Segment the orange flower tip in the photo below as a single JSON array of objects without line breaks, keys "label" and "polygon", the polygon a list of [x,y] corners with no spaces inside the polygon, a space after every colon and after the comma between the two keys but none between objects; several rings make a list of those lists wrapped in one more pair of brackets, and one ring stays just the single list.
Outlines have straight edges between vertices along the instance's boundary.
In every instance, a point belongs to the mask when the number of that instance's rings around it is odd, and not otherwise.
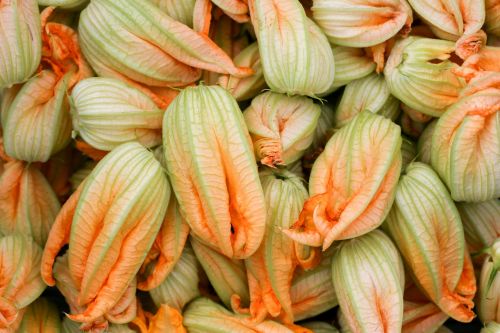
[{"label": "orange flower tip", "polygon": [[254,74],[255,72],[252,68],[248,67],[237,67],[237,71],[230,73],[232,75],[236,77],[237,78],[245,78],[250,76]]}]

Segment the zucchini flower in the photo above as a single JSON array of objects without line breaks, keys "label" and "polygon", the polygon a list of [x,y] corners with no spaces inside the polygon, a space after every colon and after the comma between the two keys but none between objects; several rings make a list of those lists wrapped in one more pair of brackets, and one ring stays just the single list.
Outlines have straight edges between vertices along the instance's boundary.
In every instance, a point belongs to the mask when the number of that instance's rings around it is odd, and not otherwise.
[{"label": "zucchini flower", "polygon": [[273,91],[290,95],[297,94],[315,97],[327,91],[333,85],[335,69],[333,53],[327,39],[319,27],[307,17],[299,0],[249,0],[251,17],[259,45],[260,57],[265,79],[268,85]]},{"label": "zucchini flower", "polygon": [[465,0],[408,0],[414,10],[430,27],[433,33],[440,38],[457,42],[456,54],[464,59],[470,55],[476,53],[486,43],[486,35],[480,30],[485,20],[485,1]]},{"label": "zucchini flower", "polygon": [[460,215],[464,230],[465,239],[470,253],[477,254],[486,248],[491,246],[500,235],[500,222],[499,218],[500,214],[500,202],[497,198],[483,202],[473,203],[456,203]]},{"label": "zucchini flower", "polygon": [[411,7],[407,4],[406,0],[383,0],[369,1],[365,0],[361,1],[353,0],[313,0],[313,5],[312,10],[314,19],[321,28],[332,43],[345,46],[356,47],[364,47],[377,45],[391,38],[400,32],[404,35],[409,32],[413,18]]},{"label": "zucchini flower", "polygon": [[[2,124],[4,132],[4,143],[6,154],[16,159],[32,162],[38,161],[45,162],[54,154],[63,149],[71,141],[71,122],[67,97],[73,86],[81,79],[91,75],[90,69],[80,54],[76,33],[70,28],[62,24],[48,21],[54,9],[48,6],[42,13],[42,27],[43,55],[39,73],[30,79],[20,87],[13,87],[6,92],[9,102],[2,106]],[[18,133],[24,133],[21,137]]]},{"label": "zucchini flower", "polygon": [[[66,318],[63,319],[62,324],[62,333],[82,333],[82,330],[80,330],[79,324],[73,321],[66,317]],[[110,324],[105,332],[110,333],[136,333],[136,331],[129,328],[127,325],[123,324]]]},{"label": "zucchini flower", "polygon": [[[136,317],[137,303],[135,294],[136,290],[136,280],[134,279],[127,288],[124,293],[115,300],[116,304],[104,314],[91,321],[84,323],[77,323],[80,330],[94,332],[98,333],[103,332],[108,332],[108,328],[115,325],[109,325],[109,322],[116,324],[124,324],[130,322]],[[71,275],[70,268],[68,261],[68,255],[66,254],[58,258],[55,262],[53,271],[56,281],[56,286],[63,296],[69,306],[71,315],[66,314],[67,318],[72,320],[74,314],[84,311],[85,306],[82,306],[79,300],[79,291]]]},{"label": "zucchini flower", "polygon": [[60,209],[60,204],[57,197],[52,188],[44,176],[34,164],[29,164],[19,161],[10,161],[5,166],[5,171],[0,178],[0,234],[8,235],[17,232],[27,236],[31,236],[35,242],[42,247],[44,247],[52,225]]},{"label": "zucchini flower", "polygon": [[260,323],[256,323],[248,319],[248,316],[236,314],[229,311],[222,306],[206,298],[198,298],[189,304],[184,313],[184,325],[189,333],[231,333],[235,332],[250,333],[314,333],[310,330],[293,324],[287,325],[282,324],[270,320],[266,320]]},{"label": "zucchini flower", "polygon": [[427,125],[423,131],[418,139],[417,148],[418,153],[417,156],[417,160],[430,165],[431,163],[431,156],[432,138],[436,124],[437,124],[437,120],[434,120]]},{"label": "zucchini flower", "polygon": [[0,237],[0,265],[2,272],[0,283],[0,330],[4,330],[15,332],[22,319],[25,308],[39,297],[46,287],[40,275],[40,263],[42,256],[42,249],[29,237],[19,234]]},{"label": "zucchini flower", "polygon": [[399,105],[399,101],[391,95],[389,88],[383,76],[374,73],[359,79],[352,81],[346,86],[339,104],[335,112],[335,125],[340,128],[345,125],[359,113],[366,110],[381,115],[394,121],[398,117],[400,112]]},{"label": "zucchini flower", "polygon": [[181,1],[173,0],[149,0],[147,1],[155,5],[162,11],[175,20],[193,29],[193,20],[196,4],[200,0],[185,0]]},{"label": "zucchini flower", "polygon": [[198,240],[194,237],[190,237],[190,241],[195,254],[199,262],[203,268],[213,288],[218,296],[227,308],[231,308],[231,297],[238,294],[239,303],[246,306],[250,303],[250,299],[248,287],[246,269],[243,260],[231,259],[203,244],[202,240]]},{"label": "zucchini flower", "polygon": [[166,164],[172,185],[179,203],[180,210],[190,227],[193,234],[205,243],[230,258],[244,259],[254,253],[261,243],[265,229],[265,203],[261,185],[258,176],[256,162],[253,154],[251,140],[241,112],[236,102],[229,92],[218,86],[197,86],[184,89],[165,112],[163,123],[163,143]]},{"label": "zucchini flower", "polygon": [[181,257],[165,280],[160,283],[156,288],[150,290],[150,294],[155,304],[159,307],[164,304],[181,311],[186,304],[200,295],[198,288],[199,280],[200,266],[194,253],[190,247],[186,247],[183,251]]},{"label": "zucchini flower", "polygon": [[138,284],[138,289],[143,290],[148,290],[158,287],[167,277],[170,274],[181,257],[185,245],[190,231],[189,226],[181,215],[178,206],[175,196],[171,196],[165,217],[157,237],[141,268]]},{"label": "zucchini flower", "polygon": [[403,136],[402,139],[401,152],[402,150],[402,170],[404,170],[408,164],[409,164],[414,160],[416,159],[417,152],[415,143],[411,140]]},{"label": "zucchini flower", "polygon": [[253,321],[262,322],[269,315],[273,317],[279,317],[285,323],[294,323],[292,308],[291,289],[293,275],[298,262],[294,255],[294,242],[280,231],[289,228],[298,217],[308,194],[301,179],[286,170],[280,171],[265,169],[260,174],[260,178],[264,192],[267,210],[266,231],[261,245],[257,251],[244,262],[247,270],[250,298],[250,304],[249,309],[240,309],[238,297],[233,297],[233,309],[243,313],[249,312]]},{"label": "zucchini flower", "polygon": [[337,306],[338,302],[331,275],[331,256],[324,256],[318,266],[308,270],[297,270],[293,278],[290,292],[292,303],[293,318],[297,321],[311,318]]},{"label": "zucchini flower", "polygon": [[266,83],[263,74],[258,45],[257,43],[253,43],[241,51],[234,59],[234,63],[239,66],[243,66],[251,68],[254,72],[251,76],[244,78],[240,78],[228,75],[222,76],[218,79],[218,84],[230,92],[237,101],[242,101],[250,99],[255,96],[266,87]]},{"label": "zucchini flower", "polygon": [[72,91],[71,100],[71,112],[74,131],[93,147],[102,150],[111,150],[124,142],[137,141],[147,147],[152,147],[161,143],[161,127],[164,110],[159,109],[151,98],[139,90],[117,79],[95,77],[83,80],[78,83]]},{"label": "zucchini flower", "polygon": [[18,332],[41,333],[61,333],[61,321],[59,317],[59,312],[57,306],[49,301],[45,298],[39,298],[28,306],[24,314],[23,319],[18,329]]},{"label": "zucchini flower", "polygon": [[364,77],[375,71],[377,65],[364,49],[360,48],[347,47],[343,46],[332,45],[332,49],[335,61],[335,74],[333,84],[329,91],[332,92],[338,88],[347,84],[350,82]]},{"label": "zucchini flower", "polygon": [[[304,160],[306,165],[311,167],[314,162],[324,149],[325,146],[335,130],[334,127],[335,123],[334,121],[335,117],[332,105],[325,103],[320,105],[321,113],[314,131],[312,142],[311,144],[305,151],[303,160]],[[287,169],[293,172],[293,165],[288,165]],[[301,159],[294,163],[299,164],[302,169]],[[306,179],[302,172],[300,176]]]},{"label": "zucchini flower", "polygon": [[315,333],[339,333],[339,331],[332,325],[326,322],[314,321],[310,321],[312,322],[307,322],[301,323],[301,326],[310,330]]},{"label": "zucchini flower", "polygon": [[444,113],[447,107],[456,102],[460,92],[464,85],[464,81],[453,73],[453,69],[459,66],[449,60],[451,53],[455,50],[453,42],[435,39],[416,37],[411,37],[397,41],[391,52],[384,70],[385,77],[391,93],[409,107],[415,110],[431,116],[438,117]]},{"label": "zucchini flower", "polygon": [[193,83],[201,77],[201,69],[242,77],[252,74],[252,70],[235,66],[230,57],[205,35],[197,32],[166,14],[159,8],[149,1],[121,0],[97,0],[90,3],[81,13],[79,25],[79,30],[82,50],[92,67],[100,76],[117,78],[139,86],[170,87],[183,86]]},{"label": "zucchini flower", "polygon": [[457,75],[464,78],[468,82],[478,76],[481,76],[489,74],[492,74],[488,72],[500,72],[500,65],[498,61],[500,57],[500,47],[495,47],[485,46],[482,50],[475,54],[469,57],[464,61],[460,67],[453,69],[453,72]]},{"label": "zucchini flower", "polygon": [[479,281],[478,306],[478,314],[480,319],[484,324],[488,324],[490,322],[500,322],[500,274],[498,274],[500,267],[500,238],[497,238],[496,240],[487,251],[489,255],[484,262],[481,271]]},{"label": "zucchini flower", "polygon": [[41,30],[41,23],[37,0],[10,0],[8,1],[3,1],[0,10],[0,22],[2,22],[0,29],[0,63],[0,90],[3,88],[9,88],[15,84],[24,82],[32,76],[38,67],[40,63],[42,51]]},{"label": "zucchini flower", "polygon": [[406,262],[416,283],[429,299],[433,301],[445,313],[458,321],[469,322],[474,318],[472,299],[476,291],[475,279],[471,260],[465,248],[465,241],[460,216],[446,188],[432,168],[425,164],[415,161],[406,168],[406,174],[402,176],[398,185],[394,204],[387,218],[387,227]]},{"label": "zucchini flower", "polygon": [[[493,86],[483,86],[483,83],[490,81],[488,77],[483,78],[479,77],[478,80],[471,81],[459,100],[449,108],[446,112],[438,121],[434,130],[432,141],[431,160],[432,165],[446,184],[450,190],[453,200],[471,202],[484,201],[500,197],[500,174],[497,169],[500,162],[500,128],[499,124],[500,84]],[[500,74],[492,73],[495,77],[500,78]]]},{"label": "zucchini flower", "polygon": [[329,141],[324,151],[314,163],[309,181],[309,191],[311,198],[307,200],[297,222],[289,229],[283,231],[290,237],[300,243],[311,246],[322,246],[324,251],[336,240],[347,239],[360,236],[378,227],[384,220],[393,202],[396,185],[400,175],[402,159],[401,154],[401,137],[399,127],[390,120],[370,112],[362,112],[353,118],[350,122],[335,133]]},{"label": "zucchini flower", "polygon": [[69,316],[72,320],[89,324],[105,316],[115,318],[113,308],[121,308],[120,299],[130,288],[135,294],[135,277],[146,257],[159,231],[166,212],[170,194],[170,186],[161,166],[152,153],[135,141],[119,146],[103,158],[87,178],[72,195],[61,209],[51,230],[42,262],[42,275],[47,284],[54,285],[55,281],[52,275],[52,266],[59,251],[65,244],[69,244],[68,253],[69,276],[76,289],[79,309]]},{"label": "zucchini flower", "polygon": [[405,279],[403,263],[397,249],[390,239],[382,231],[376,230],[359,237],[342,243],[332,257],[332,277],[341,310],[351,331],[356,332],[401,332],[403,317],[403,292]]},{"label": "zucchini flower", "polygon": [[422,123],[424,124],[429,122],[433,119],[435,119],[433,117],[415,110],[409,107],[402,103],[401,104],[401,109],[412,121]]},{"label": "zucchini flower", "polygon": [[[139,306],[137,318],[133,320],[133,325],[138,327],[140,333],[156,333],[160,332],[171,333],[187,333],[182,322],[183,318],[180,312],[176,309],[164,304],[159,306],[156,314],[153,314],[143,311]],[[135,330],[130,332],[136,332]]]},{"label": "zucchini flower", "polygon": [[404,307],[402,333],[429,333],[436,332],[444,323],[449,317],[443,312],[433,302],[413,302],[404,300]]},{"label": "zucchini flower", "polygon": [[487,33],[495,36],[500,37],[500,2],[497,0],[485,0],[485,29]]},{"label": "zucchini flower", "polygon": [[301,158],[307,148],[311,145],[316,127],[321,113],[320,105],[314,104],[311,99],[301,96],[295,96],[291,97],[273,92],[266,92],[253,99],[251,104],[244,112],[244,116],[246,124],[253,140],[256,158],[263,164],[272,167],[279,165],[286,165],[294,162]]}]

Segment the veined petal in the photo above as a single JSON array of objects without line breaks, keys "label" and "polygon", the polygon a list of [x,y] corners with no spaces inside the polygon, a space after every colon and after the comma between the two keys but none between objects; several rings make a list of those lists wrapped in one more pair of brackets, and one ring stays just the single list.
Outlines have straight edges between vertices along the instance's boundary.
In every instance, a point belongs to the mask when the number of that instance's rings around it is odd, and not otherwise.
[{"label": "veined petal", "polygon": [[40,298],[28,306],[24,314],[23,319],[17,332],[50,333],[59,333],[61,329],[61,319],[60,321],[58,310],[56,306],[45,298]]},{"label": "veined petal", "polygon": [[418,162],[409,165],[406,169],[406,174],[402,176],[397,188],[395,202],[387,218],[387,226],[394,240],[411,271],[415,281],[429,298],[447,314],[459,321],[468,322],[472,320],[474,315],[471,309],[473,305],[472,299],[475,293],[475,281],[469,256],[466,252],[462,226],[458,212],[445,187],[435,172],[428,165]]},{"label": "veined petal", "polygon": [[323,152],[314,164],[309,181],[309,190],[311,197],[305,204],[298,221],[288,230],[283,231],[299,243],[314,246],[322,246],[324,251],[336,240],[353,238],[366,233],[376,228],[382,223],[392,204],[397,181],[401,170],[401,137],[399,127],[388,119],[368,112],[362,112],[332,136]]},{"label": "veined petal", "polygon": [[256,162],[252,150],[250,138],[243,117],[235,100],[226,90],[215,86],[200,86],[184,89],[169,107],[165,113],[163,124],[163,141],[166,164],[181,212],[190,226],[193,234],[202,239],[213,248],[231,258],[246,258],[256,251],[263,237],[265,226],[265,206],[263,192],[258,178]]},{"label": "veined petal", "polygon": [[403,302],[404,274],[403,263],[397,249],[388,237],[378,229],[363,236],[341,243],[340,247],[334,254],[332,260],[332,277],[340,307],[352,332],[401,332],[403,316]]},{"label": "veined petal", "polygon": [[172,0],[148,0],[149,2],[154,4],[173,19],[186,25],[192,28],[193,26],[193,16],[195,5],[198,0],[186,0],[182,1]]},{"label": "veined petal", "polygon": [[488,324],[490,322],[500,322],[500,275],[498,272],[500,264],[500,238],[497,238],[491,246],[490,255],[484,260],[479,279],[478,308],[478,314],[480,319],[484,324]]},{"label": "veined petal", "polygon": [[418,139],[417,149],[418,153],[417,157],[418,161],[431,165],[431,156],[432,138],[436,124],[437,124],[437,120],[434,120],[427,125],[422,133]]},{"label": "veined petal", "polygon": [[496,0],[485,0],[485,28],[486,32],[495,36],[500,36],[500,3]]},{"label": "veined petal", "polygon": [[372,46],[381,43],[394,36],[401,30],[408,30],[412,22],[412,12],[410,7],[405,0],[383,0],[371,1],[341,0],[313,0],[312,10],[314,19],[325,33],[331,42],[339,45],[355,47],[361,47]]},{"label": "veined petal", "polygon": [[137,141],[147,147],[155,146],[161,143],[161,127],[164,110],[160,110],[153,101],[147,95],[123,82],[116,79],[106,78],[90,78],[79,82],[72,91],[71,100],[71,111],[74,131],[93,147],[102,150],[111,150],[124,142]]},{"label": "veined petal", "polygon": [[256,157],[263,164],[273,167],[277,165],[292,163],[301,158],[304,153],[305,149],[309,147],[312,141],[315,128],[321,113],[320,106],[316,104],[309,98],[300,96],[295,96],[291,97],[273,92],[266,92],[253,99],[251,104],[244,112],[245,121],[253,140]]},{"label": "veined petal", "polygon": [[21,83],[29,79],[38,67],[40,63],[42,50],[41,33],[41,23],[37,0],[28,0],[26,1],[16,0],[3,1],[0,10],[0,20],[2,23],[0,27],[0,43],[2,46],[0,50],[0,89],[4,88],[8,88],[17,83]]},{"label": "veined petal", "polygon": [[332,45],[332,49],[335,61],[335,74],[333,83],[328,92],[332,92],[338,88],[354,80],[359,79],[368,75],[374,71],[377,65],[364,49],[351,47]]}]

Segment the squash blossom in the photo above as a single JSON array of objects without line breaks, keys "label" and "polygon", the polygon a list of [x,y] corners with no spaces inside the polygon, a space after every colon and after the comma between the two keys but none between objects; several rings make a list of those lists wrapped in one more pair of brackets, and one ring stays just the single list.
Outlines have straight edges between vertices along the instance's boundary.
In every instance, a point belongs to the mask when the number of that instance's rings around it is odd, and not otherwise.
[{"label": "squash blossom", "polygon": [[490,322],[500,322],[500,274],[498,274],[500,266],[500,238],[497,238],[493,244],[488,248],[487,253],[489,254],[483,263],[479,279],[478,308],[478,314],[480,319],[484,324],[488,324]]},{"label": "squash blossom", "polygon": [[434,120],[427,125],[420,135],[418,139],[417,146],[417,160],[430,165],[431,163],[431,156],[432,138],[436,124],[437,124],[437,120]]},{"label": "squash blossom", "polygon": [[22,83],[29,79],[39,66],[42,52],[41,29],[41,23],[37,0],[4,0],[0,8],[0,22],[2,22],[0,29],[0,63],[0,90],[4,88],[9,88],[15,84]]},{"label": "squash blossom", "polygon": [[201,295],[198,288],[200,278],[201,268],[193,251],[190,247],[185,247],[180,258],[177,262],[168,276],[155,288],[149,291],[154,303],[159,307],[163,304],[178,310],[182,311],[183,307],[193,299]]},{"label": "squash blossom", "polygon": [[[500,162],[500,73],[492,73],[491,75],[480,77],[470,82],[458,101],[447,109],[446,113],[439,119],[433,133],[431,153],[431,163],[450,190],[453,200],[471,202],[484,201],[500,197],[500,174],[497,169]],[[493,76],[495,81],[491,82]]]},{"label": "squash blossom", "polygon": [[500,37],[500,3],[496,0],[485,0],[485,29],[487,33],[495,36]]},{"label": "squash blossom", "polygon": [[231,259],[203,244],[202,240],[198,240],[194,237],[190,237],[190,242],[197,258],[208,278],[217,295],[227,308],[231,308],[231,299],[233,295],[237,295],[239,303],[244,306],[248,306],[250,302],[249,290],[245,265],[243,260]]},{"label": "squash blossom", "polygon": [[481,47],[486,43],[486,37],[484,32],[480,30],[484,23],[485,19],[485,2],[472,0],[407,0],[415,11],[430,28],[435,35],[442,39],[453,41],[457,41],[457,45],[456,54],[464,59],[473,54],[478,52]]},{"label": "squash blossom", "polygon": [[1,269],[0,290],[0,330],[7,330],[7,332],[16,332],[17,328],[21,322],[25,308],[39,297],[46,287],[40,275],[40,264],[42,256],[42,248],[32,240],[32,238],[17,234],[6,236],[0,235],[0,265]]},{"label": "squash blossom", "polygon": [[248,316],[233,313],[229,311],[222,306],[206,298],[198,298],[189,304],[184,312],[184,319],[183,323],[189,333],[231,333],[235,332],[248,333],[272,333],[276,332],[283,333],[314,333],[310,330],[293,324],[285,325],[274,321],[268,320],[258,323],[251,321]]},{"label": "squash blossom", "polygon": [[321,112],[320,105],[314,104],[311,99],[301,96],[295,96],[291,97],[273,92],[266,92],[253,99],[251,104],[244,112],[245,121],[252,138],[256,157],[262,164],[273,167],[279,165],[284,165],[292,163],[301,158],[305,151],[311,144],[313,139],[314,131],[317,125]]},{"label": "squash blossom", "polygon": [[159,109],[150,97],[133,87],[119,80],[110,78],[88,78],[78,83],[74,88],[71,95],[71,112],[74,131],[93,147],[102,150],[111,150],[124,142],[137,141],[147,147],[153,147],[161,143],[161,127],[164,110]]},{"label": "squash blossom", "polygon": [[387,218],[387,227],[406,262],[416,283],[429,299],[439,306],[441,310],[454,319],[464,322],[469,322],[475,317],[471,309],[474,305],[472,300],[476,291],[475,279],[471,259],[466,250],[463,229],[459,214],[446,188],[432,168],[425,164],[415,161],[408,166],[397,187],[396,196],[393,206]]},{"label": "squash blossom", "polygon": [[392,241],[382,231],[376,230],[364,235],[341,243],[338,250],[332,256],[332,277],[341,310],[345,317],[349,328],[354,332],[401,332],[403,313],[403,293],[405,277],[402,259]]},{"label": "squash blossom", "polygon": [[47,7],[42,13],[42,31],[43,53],[40,69],[38,73],[21,86],[15,86],[7,90],[5,94],[7,101],[2,107],[1,120],[4,132],[4,144],[6,154],[16,159],[32,162],[38,161],[45,162],[54,154],[60,151],[71,141],[71,122],[67,95],[78,81],[93,74],[80,53],[77,35],[71,28],[62,24],[49,21],[53,11],[53,7]]},{"label": "squash blossom", "polygon": [[449,60],[451,54],[455,49],[454,44],[448,41],[410,36],[410,37],[397,41],[391,52],[384,70],[386,81],[392,94],[409,107],[415,110],[431,116],[438,117],[444,113],[446,108],[457,101],[460,91],[465,84],[463,80],[455,75],[452,70],[459,66]]},{"label": "squash blossom", "polygon": [[131,288],[135,289],[135,277],[153,244],[165,215],[170,195],[170,186],[161,166],[152,153],[135,141],[119,146],[101,160],[75,193],[67,201],[59,213],[49,235],[42,263],[42,275],[47,284],[54,285],[55,281],[52,275],[52,266],[59,251],[65,244],[69,244],[67,256],[69,275],[77,291],[79,310],[69,316],[73,320],[89,324],[104,316],[113,317],[110,311],[118,305],[120,298]]},{"label": "squash blossom", "polygon": [[[155,333],[159,332],[180,333],[185,333],[187,332],[184,327],[182,314],[176,309],[164,304],[158,306],[156,314],[152,314],[143,310],[139,306],[137,317],[133,320],[132,325],[138,327],[140,333]],[[130,332],[136,332],[135,330]]]},{"label": "squash blossom", "polygon": [[391,95],[389,88],[383,76],[374,73],[360,79],[354,80],[347,84],[345,88],[339,103],[335,112],[335,125],[339,128],[345,125],[359,113],[366,110],[383,116],[394,121],[400,114],[399,101]]},{"label": "squash blossom", "polygon": [[165,87],[183,86],[193,83],[201,77],[201,69],[243,77],[253,74],[251,69],[236,67],[229,56],[204,34],[198,33],[186,25],[175,20],[149,1],[121,0],[97,0],[91,2],[81,13],[79,27],[82,50],[94,70],[101,76],[118,78],[140,87],[145,87],[151,93],[150,87]]},{"label": "squash blossom", "polygon": [[370,112],[361,112],[332,136],[323,152],[314,163],[309,182],[309,191],[311,198],[307,200],[297,222],[291,228],[283,231],[290,237],[300,243],[314,247],[322,246],[324,251],[336,240],[358,237],[378,227],[384,220],[393,202],[397,182],[400,174],[402,161],[400,128],[388,119]]},{"label": "squash blossom", "polygon": [[61,333],[61,322],[57,306],[49,301],[45,298],[39,298],[28,306],[24,314],[23,319],[18,329],[18,332],[41,333]]},{"label": "squash blossom", "polygon": [[285,323],[294,323],[292,306],[291,291],[292,278],[298,262],[294,255],[294,242],[280,231],[289,228],[298,217],[304,203],[308,196],[307,191],[301,179],[290,172],[267,169],[260,172],[260,178],[264,192],[267,212],[266,231],[262,242],[257,252],[245,260],[247,271],[250,296],[250,305],[248,310],[240,308],[238,297],[233,297],[233,308],[241,313],[249,312],[254,321],[261,322],[269,315],[273,317],[278,317]]},{"label": "squash blossom", "polygon": [[331,255],[324,255],[319,264],[314,268],[306,270],[302,269],[297,269],[293,278],[290,293],[292,304],[292,310],[295,321],[311,318],[337,306],[338,302],[331,275]]},{"label": "squash blossom", "polygon": [[402,333],[412,333],[435,332],[440,328],[448,318],[448,315],[441,311],[440,308],[431,302],[416,302],[404,300],[404,307]]},{"label": "squash blossom", "polygon": [[405,35],[409,32],[412,21],[413,21],[411,8],[405,0],[378,0],[374,1],[366,0],[313,0],[312,12],[314,19],[324,32],[332,43],[344,46],[357,47],[364,47],[377,45],[387,40],[400,32]]},{"label": "squash blossom", "polygon": [[272,91],[281,93],[305,95],[314,97],[326,92],[331,86],[334,80],[335,67],[333,53],[326,37],[317,25],[307,17],[299,0],[249,0],[251,17],[259,45],[260,58],[266,82]]},{"label": "squash blossom", "polygon": [[358,48],[334,45],[331,45],[335,61],[335,71],[334,80],[331,86],[325,95],[326,95],[332,92],[354,80],[364,77],[375,71],[376,67],[376,64],[367,52],[363,48]]},{"label": "squash blossom", "polygon": [[180,213],[175,196],[171,196],[165,217],[159,232],[141,268],[138,281],[138,289],[143,290],[150,290],[158,286],[172,271],[177,263],[180,259],[189,234],[190,228]]},{"label": "squash blossom", "polygon": [[[82,333],[82,331],[79,326],[81,326],[79,324],[75,322],[70,320],[69,318],[65,317],[62,322],[62,332],[65,333]],[[107,328],[106,333],[136,333],[136,331],[128,327],[128,325],[124,324],[110,324]]]},{"label": "squash blossom", "polygon": [[163,123],[163,143],[166,164],[172,185],[179,203],[180,210],[190,227],[193,234],[205,243],[228,257],[242,259],[249,257],[258,249],[264,235],[266,214],[264,197],[258,177],[256,162],[253,154],[251,140],[241,112],[234,98],[223,88],[215,86],[197,86],[184,89],[165,112]]},{"label": "squash blossom", "polygon": [[485,46],[482,50],[475,54],[469,57],[464,61],[460,67],[453,69],[453,72],[457,75],[464,78],[468,82],[475,78],[479,76],[490,76],[490,79],[495,76],[496,72],[500,72],[500,65],[498,61],[500,54],[500,47],[495,47]]},{"label": "squash blossom", "polygon": [[31,236],[35,242],[42,247],[44,246],[53,223],[60,209],[60,204],[57,197],[52,188],[44,176],[36,166],[19,161],[10,161],[5,166],[5,171],[0,177],[0,234],[8,235],[17,232],[27,236]]}]

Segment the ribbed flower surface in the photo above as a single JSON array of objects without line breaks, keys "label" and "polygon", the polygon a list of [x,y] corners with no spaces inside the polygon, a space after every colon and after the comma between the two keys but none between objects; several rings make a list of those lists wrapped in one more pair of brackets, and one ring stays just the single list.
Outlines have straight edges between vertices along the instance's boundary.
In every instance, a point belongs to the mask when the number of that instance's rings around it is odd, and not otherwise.
[{"label": "ribbed flower surface", "polygon": [[216,86],[199,86],[184,89],[168,108],[165,114],[163,124],[163,143],[166,163],[172,185],[179,203],[180,210],[196,236],[203,239],[205,243],[229,257],[244,259],[248,257],[256,251],[262,240],[265,228],[265,202],[258,176],[256,163],[252,150],[251,140],[239,107],[233,97],[225,90]]},{"label": "ribbed flower surface", "polygon": [[18,332],[47,333],[57,333],[61,332],[61,323],[57,306],[49,301],[47,298],[38,298],[36,301],[29,305],[24,313],[23,319],[18,329]]}]

